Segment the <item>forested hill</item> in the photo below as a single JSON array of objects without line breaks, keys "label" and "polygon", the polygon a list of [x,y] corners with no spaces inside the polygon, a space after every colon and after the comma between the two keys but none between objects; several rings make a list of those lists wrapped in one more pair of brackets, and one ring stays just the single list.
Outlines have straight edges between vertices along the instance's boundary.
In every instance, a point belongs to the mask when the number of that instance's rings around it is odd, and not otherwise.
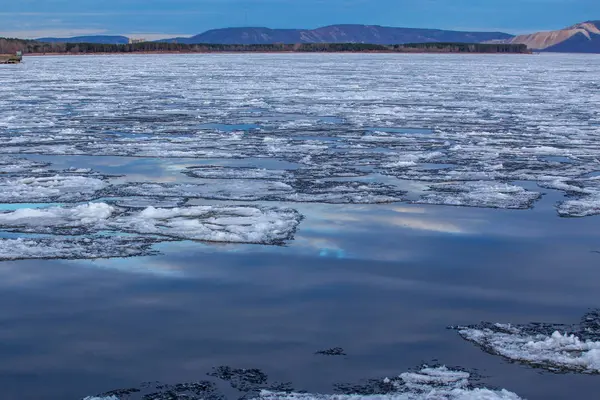
[{"label": "forested hill", "polygon": [[199,53],[240,52],[349,52],[409,53],[414,52],[443,53],[528,53],[526,45],[502,44],[444,43],[423,43],[392,45],[387,45],[347,43],[277,44],[250,45],[196,44],[192,45],[177,43],[164,43],[150,42],[120,45],[89,43],[45,43],[13,39],[0,39],[0,53],[13,53],[20,50],[25,54],[86,54],[109,53],[119,54],[132,53],[164,52]]}]

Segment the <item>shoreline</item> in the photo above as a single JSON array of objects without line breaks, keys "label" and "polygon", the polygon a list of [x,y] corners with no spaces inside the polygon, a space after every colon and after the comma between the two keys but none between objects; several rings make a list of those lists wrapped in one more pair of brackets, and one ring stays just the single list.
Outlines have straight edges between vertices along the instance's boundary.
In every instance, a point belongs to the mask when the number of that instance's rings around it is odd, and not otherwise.
[{"label": "shoreline", "polygon": [[29,53],[23,54],[23,58],[30,57],[67,56],[108,56],[119,55],[124,56],[147,55],[201,55],[224,54],[230,55],[235,54],[329,54],[447,54],[470,55],[533,55],[533,52],[525,52],[521,53],[513,52],[470,52],[448,51],[138,51],[134,52],[100,52],[78,53],[65,52],[47,53]]}]

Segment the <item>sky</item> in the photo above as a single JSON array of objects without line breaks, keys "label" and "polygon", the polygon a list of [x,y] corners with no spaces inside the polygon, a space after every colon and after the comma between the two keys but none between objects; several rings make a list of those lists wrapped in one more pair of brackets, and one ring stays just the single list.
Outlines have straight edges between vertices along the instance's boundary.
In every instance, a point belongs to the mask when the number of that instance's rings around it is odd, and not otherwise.
[{"label": "sky", "polygon": [[63,37],[93,34],[118,34],[149,39],[179,36],[189,36],[216,28],[247,26],[262,26],[272,28],[314,28],[331,24],[350,23],[404,27],[491,31],[500,31],[516,34],[558,29],[586,20],[600,20],[600,0],[594,0],[17,0],[0,0],[0,36],[9,37],[32,38],[51,36]]}]

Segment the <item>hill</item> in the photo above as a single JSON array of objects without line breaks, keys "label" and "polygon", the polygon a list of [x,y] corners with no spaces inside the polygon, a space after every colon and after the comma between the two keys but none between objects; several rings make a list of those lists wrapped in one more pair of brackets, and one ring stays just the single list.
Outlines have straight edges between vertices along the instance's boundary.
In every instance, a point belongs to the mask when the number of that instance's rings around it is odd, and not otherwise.
[{"label": "hill", "polygon": [[50,43],[86,43],[109,44],[126,44],[129,42],[129,38],[124,36],[76,36],[78,37],[62,38],[56,38],[50,37],[35,39],[39,42]]},{"label": "hill", "polygon": [[444,42],[477,43],[494,40],[507,40],[514,36],[505,33],[497,32],[468,32],[431,29],[399,28],[370,25],[332,25],[311,30],[301,29],[271,29],[262,27],[228,28],[211,30],[189,38],[177,38],[161,40],[161,42],[174,42],[188,44],[251,44],[298,43],[350,43],[391,44]]},{"label": "hill", "polygon": [[503,42],[514,44],[524,44],[533,50],[552,52],[600,53],[600,21],[589,21],[577,24],[561,30],[542,32],[518,36]]}]

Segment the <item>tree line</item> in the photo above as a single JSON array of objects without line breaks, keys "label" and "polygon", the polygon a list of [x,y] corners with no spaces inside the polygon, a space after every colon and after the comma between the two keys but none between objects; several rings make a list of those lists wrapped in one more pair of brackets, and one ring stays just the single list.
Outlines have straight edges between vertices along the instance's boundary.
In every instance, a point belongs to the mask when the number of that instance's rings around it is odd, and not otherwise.
[{"label": "tree line", "polygon": [[0,38],[0,53],[7,54],[13,54],[17,51],[21,51],[25,54],[50,54],[57,53],[66,54],[125,53],[166,52],[178,53],[245,52],[387,52],[429,52],[460,53],[528,53],[527,45],[507,44],[451,43],[424,43],[389,45],[382,45],[359,43],[314,43],[292,44],[260,44],[248,45],[226,44],[188,44],[168,42],[147,42],[131,44],[63,43],[44,43],[32,40],[10,39]]}]

